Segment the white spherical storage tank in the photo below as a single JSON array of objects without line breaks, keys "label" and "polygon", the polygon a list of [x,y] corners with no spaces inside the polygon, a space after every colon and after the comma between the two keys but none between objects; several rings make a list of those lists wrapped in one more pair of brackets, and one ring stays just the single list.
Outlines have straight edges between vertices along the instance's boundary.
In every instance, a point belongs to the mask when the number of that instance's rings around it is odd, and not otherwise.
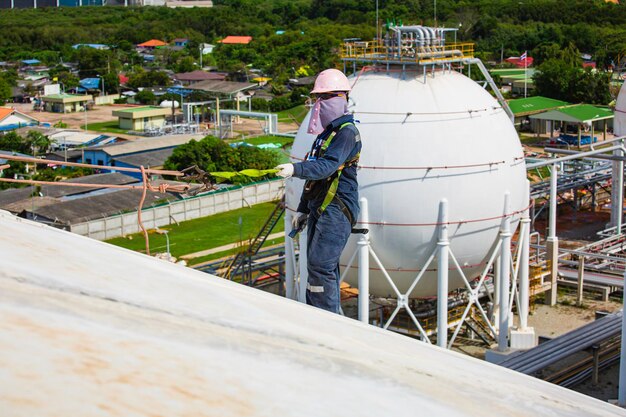
[{"label": "white spherical storage tank", "polygon": [[615,108],[614,123],[614,131],[615,135],[619,136],[626,135],[626,83],[621,88],[618,95],[616,102]]},{"label": "white spherical storage tank", "polygon": [[[449,208],[448,215],[450,250],[469,279],[475,278],[484,268],[497,241],[504,214],[513,214],[513,229],[517,226],[522,211],[528,207],[529,197],[522,147],[512,122],[500,104],[480,85],[458,72],[444,71],[428,74],[373,71],[350,77],[353,87],[350,97],[349,111],[354,113],[363,144],[358,174],[360,196],[369,200],[369,223],[356,226],[368,228],[372,248],[403,295],[435,249],[438,238],[439,201],[446,198]],[[436,261],[431,263],[410,296],[423,297],[435,295],[437,288]],[[376,264],[370,263],[370,293],[379,296],[394,296],[394,291]],[[307,117],[298,132],[291,153],[294,162],[302,159],[312,144],[314,136],[306,133]],[[291,178],[287,183],[286,199],[288,210],[296,210],[304,181]],[[464,287],[461,276],[450,260],[449,290]],[[355,250],[357,238],[354,234],[343,253],[341,263],[344,269]],[[357,267],[355,262],[345,279],[356,287]],[[510,209],[505,213],[505,193],[510,195]]]}]

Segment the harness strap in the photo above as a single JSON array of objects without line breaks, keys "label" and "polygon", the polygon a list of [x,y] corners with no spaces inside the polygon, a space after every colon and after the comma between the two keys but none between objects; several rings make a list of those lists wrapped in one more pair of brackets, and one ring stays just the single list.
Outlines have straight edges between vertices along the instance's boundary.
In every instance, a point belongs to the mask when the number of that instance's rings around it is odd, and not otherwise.
[{"label": "harness strap", "polygon": [[[352,166],[357,164],[360,157],[360,152],[355,156],[341,165],[336,173],[335,177],[332,181],[324,199],[317,211],[318,215],[321,216],[328,206],[334,201],[338,202],[339,206],[350,222],[351,226],[355,224],[353,220],[352,215],[349,210],[341,200],[336,195],[339,183],[339,179],[344,168]],[[328,137],[322,146],[323,151],[327,148],[337,132],[346,126],[355,124],[351,122],[347,122],[339,126],[339,128]]]}]

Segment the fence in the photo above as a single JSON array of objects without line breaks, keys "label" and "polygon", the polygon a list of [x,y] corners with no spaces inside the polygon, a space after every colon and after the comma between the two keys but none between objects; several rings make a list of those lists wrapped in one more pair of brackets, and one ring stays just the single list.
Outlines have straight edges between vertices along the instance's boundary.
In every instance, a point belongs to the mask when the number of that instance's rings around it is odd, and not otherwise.
[{"label": "fence", "polygon": [[108,94],[110,95],[99,96],[94,99],[96,105],[113,104],[115,100],[120,98],[120,94]]},{"label": "fence", "polygon": [[[205,195],[171,202],[167,204],[149,208],[142,209],[142,221],[147,230],[170,224],[212,215],[264,202],[274,201],[281,197],[284,189],[284,180],[276,179],[245,186],[221,190]],[[92,220],[88,222],[74,224],[69,227],[71,231],[78,234],[100,240],[104,240],[135,233],[140,231],[137,219],[137,211]]]}]

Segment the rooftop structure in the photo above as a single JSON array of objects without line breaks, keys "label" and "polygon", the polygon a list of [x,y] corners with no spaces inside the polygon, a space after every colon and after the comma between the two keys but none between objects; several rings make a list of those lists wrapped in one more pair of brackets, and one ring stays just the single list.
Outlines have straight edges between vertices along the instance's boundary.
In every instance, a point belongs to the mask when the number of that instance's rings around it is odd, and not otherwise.
[{"label": "rooftop structure", "polygon": [[217,415],[231,417],[246,415],[314,416],[338,414],[365,416],[414,416],[416,411],[434,417],[504,416],[603,417],[623,416],[622,409],[575,392],[470,357],[436,348],[392,333],[187,268],[2,213],[0,217],[2,264],[0,268],[0,356],[3,360],[0,397],[1,410],[10,415],[35,415],[42,417],[63,415],[98,416],[121,416],[131,411],[136,416],[154,415],[155,410],[164,415]]},{"label": "rooftop structure", "polygon": [[[89,184],[110,184],[121,185],[135,183],[137,180],[127,175],[119,173],[108,173],[104,174],[94,174],[62,181],[57,185],[41,185],[38,190],[43,196],[57,200],[66,197],[89,193],[96,190],[100,189],[100,187],[83,187],[63,186],[62,183],[67,182]],[[10,210],[9,205],[25,200],[29,200],[35,191],[35,187],[20,188],[8,189],[0,192],[0,208]]]},{"label": "rooftop structure", "polygon": [[511,110],[516,117],[526,116],[551,110],[570,105],[570,103],[540,96],[534,96],[532,97],[522,98],[508,101],[508,103]]},{"label": "rooftop structure", "polygon": [[165,46],[168,44],[167,43],[160,40],[155,39],[151,39],[151,40],[138,44],[137,46],[141,48],[151,48],[153,49],[159,47]]},{"label": "rooftop structure", "polygon": [[41,98],[45,110],[51,112],[58,112],[62,113],[83,111],[88,101],[92,101],[92,95],[76,95],[64,93],[60,94],[56,94],[45,96]]},{"label": "rooftop structure", "polygon": [[217,95],[229,96],[232,97],[238,93],[258,86],[254,83],[245,83],[225,81],[209,80],[201,81],[190,86],[188,88],[192,90],[200,90]]},{"label": "rooftop structure", "polygon": [[112,115],[119,118],[119,128],[135,131],[142,131],[150,127],[161,127],[165,122],[165,117],[172,113],[171,109],[154,106],[147,106],[143,107],[126,108],[112,111]]},{"label": "rooftop structure", "polygon": [[591,122],[609,119],[615,117],[612,110],[587,104],[579,104],[559,108],[543,113],[532,116],[532,118],[544,120],[555,120],[583,124],[590,124]]},{"label": "rooftop structure", "polygon": [[224,81],[227,74],[226,73],[208,72],[200,70],[195,70],[195,71],[183,73],[179,73],[175,74],[174,78],[179,81],[184,85],[189,85],[197,83],[201,81],[210,80]]},{"label": "rooftop structure", "polygon": [[223,44],[248,44],[254,39],[250,36],[226,36],[225,38],[220,41],[219,42]]},{"label": "rooftop structure", "polygon": [[0,107],[0,131],[13,130],[25,126],[37,125],[39,122],[34,118],[30,116],[20,112],[12,108],[6,107]]}]

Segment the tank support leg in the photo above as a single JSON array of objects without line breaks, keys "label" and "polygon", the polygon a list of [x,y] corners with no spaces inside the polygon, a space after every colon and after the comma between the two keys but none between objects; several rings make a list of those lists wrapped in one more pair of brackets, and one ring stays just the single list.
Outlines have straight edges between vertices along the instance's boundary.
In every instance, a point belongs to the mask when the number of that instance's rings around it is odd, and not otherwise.
[{"label": "tank support leg", "polygon": [[[358,278],[358,288],[359,292],[358,297],[358,317],[360,321],[369,324],[369,233],[362,233],[357,244],[358,246],[359,257]],[[360,201],[361,217],[363,224],[367,225],[369,223],[368,204],[366,198],[361,198]]]},{"label": "tank support leg", "polygon": [[504,205],[504,216],[500,236],[501,242],[500,255],[501,261],[500,280],[498,289],[500,302],[498,334],[498,350],[502,352],[508,349],[509,313],[509,296],[511,261],[511,234],[510,197],[508,190],[505,194]]},{"label": "tank support leg", "polygon": [[449,245],[448,234],[448,200],[442,199],[439,205],[439,237],[437,245],[438,269],[437,274],[438,278],[437,297],[437,345],[446,349],[447,343],[448,319],[448,267],[449,263],[448,254]]},{"label": "tank support leg", "polygon": [[558,263],[558,249],[559,245],[556,233],[557,198],[558,170],[558,164],[554,163],[551,168],[550,187],[549,221],[549,233],[546,244],[548,262],[551,272],[550,276],[551,286],[550,290],[546,294],[546,301],[548,305],[553,306],[557,303],[557,285]]}]

